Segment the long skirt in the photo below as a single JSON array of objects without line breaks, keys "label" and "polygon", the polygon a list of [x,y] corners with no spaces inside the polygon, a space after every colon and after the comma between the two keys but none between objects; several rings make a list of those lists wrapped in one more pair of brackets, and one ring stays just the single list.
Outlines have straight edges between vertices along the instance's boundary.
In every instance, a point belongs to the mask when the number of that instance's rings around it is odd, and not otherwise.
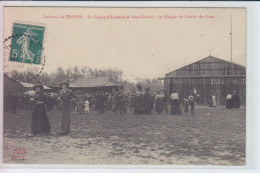
[{"label": "long skirt", "polygon": [[231,99],[227,99],[226,106],[227,109],[229,109],[233,108],[233,100]]},{"label": "long skirt", "polygon": [[141,98],[137,98],[135,102],[134,113],[137,114],[144,114],[144,106],[143,99]]},{"label": "long skirt", "polygon": [[181,115],[181,110],[179,100],[172,100],[171,104],[171,108],[170,113],[172,115]]},{"label": "long skirt", "polygon": [[159,114],[161,114],[163,111],[163,103],[162,99],[158,99],[160,98],[156,99],[155,106],[155,111]]},{"label": "long skirt", "polygon": [[61,107],[61,118],[60,129],[60,133],[63,134],[69,134],[70,132],[70,119],[71,107],[69,106],[66,107],[68,108],[63,107],[62,109]]},{"label": "long skirt", "polygon": [[33,109],[32,118],[31,126],[31,130],[34,135],[45,133],[49,133],[50,131],[50,125],[45,108],[43,104],[39,105],[34,105]]}]

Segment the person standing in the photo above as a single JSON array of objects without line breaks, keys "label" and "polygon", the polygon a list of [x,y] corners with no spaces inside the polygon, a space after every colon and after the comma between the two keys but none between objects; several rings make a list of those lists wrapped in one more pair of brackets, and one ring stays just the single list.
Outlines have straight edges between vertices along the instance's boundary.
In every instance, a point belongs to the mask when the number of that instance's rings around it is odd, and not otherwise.
[{"label": "person standing", "polygon": [[181,110],[180,106],[179,95],[176,90],[173,90],[173,92],[170,97],[171,103],[171,109],[170,114],[173,115],[181,115]]},{"label": "person standing", "polygon": [[233,107],[236,108],[240,108],[240,102],[239,93],[236,91],[234,91],[234,93],[232,97],[233,103]]},{"label": "person standing", "polygon": [[155,108],[154,108],[157,113],[160,114],[163,112],[163,95],[161,94],[161,90],[160,92],[159,90],[155,96],[155,101],[154,99],[155,103]]},{"label": "person standing", "polygon": [[233,108],[233,100],[231,91],[229,89],[229,91],[226,98],[226,108],[229,109]]},{"label": "person standing", "polygon": [[39,84],[33,87],[36,93],[33,99],[32,97],[31,100],[33,103],[33,109],[31,127],[31,131],[33,135],[42,134],[49,134],[50,132],[50,124],[47,115],[45,107],[45,104],[46,98],[42,91],[43,90],[43,86]]},{"label": "person standing", "polygon": [[216,107],[216,96],[214,95],[212,95],[212,107]]},{"label": "person standing", "polygon": [[144,93],[141,91],[143,90],[141,85],[139,84],[138,83],[137,88],[138,90],[135,95],[134,102],[134,113],[137,114],[144,114],[144,109],[143,105],[144,105],[143,99],[144,97]]},{"label": "person standing", "polygon": [[80,91],[77,96],[76,105],[76,113],[79,114],[77,113],[82,114],[83,112],[83,110],[84,106],[83,108],[84,104],[83,106],[84,100],[84,98],[82,92]]},{"label": "person standing", "polygon": [[89,101],[87,99],[84,103],[84,109],[87,114],[89,114]]},{"label": "person standing", "polygon": [[146,90],[144,97],[144,106],[143,104],[144,108],[144,113],[147,114],[151,114],[152,104],[151,106],[152,102],[150,94],[150,88],[148,87],[144,90]]},{"label": "person standing", "polygon": [[190,107],[191,107],[191,115],[194,115],[194,98],[191,94],[188,98]]},{"label": "person standing", "polygon": [[187,115],[188,117],[188,111],[189,103],[188,99],[184,99],[184,115]]},{"label": "person standing", "polygon": [[167,115],[168,113],[168,106],[167,97],[164,90],[161,91],[162,100],[163,112],[165,111]]},{"label": "person standing", "polygon": [[212,95],[210,94],[208,98],[208,101],[209,107],[212,107],[213,102],[212,101]]},{"label": "person standing", "polygon": [[105,112],[105,95],[104,91],[101,91],[99,95],[99,112],[100,114],[104,114]]},{"label": "person standing", "polygon": [[61,82],[60,85],[62,89],[60,91],[60,95],[59,99],[61,100],[60,106],[61,114],[60,131],[61,136],[62,135],[65,135],[70,133],[70,115],[72,106],[71,104],[71,100],[74,98],[76,98],[76,96],[69,88],[68,90],[69,84],[68,82]]},{"label": "person standing", "polygon": [[125,101],[126,113],[130,113],[130,109],[131,101],[130,93],[127,93],[125,97]]},{"label": "person standing", "polygon": [[14,93],[12,94],[11,95],[9,100],[10,104],[11,112],[12,114],[16,114],[17,110],[16,112],[18,102],[18,98],[16,94]]}]

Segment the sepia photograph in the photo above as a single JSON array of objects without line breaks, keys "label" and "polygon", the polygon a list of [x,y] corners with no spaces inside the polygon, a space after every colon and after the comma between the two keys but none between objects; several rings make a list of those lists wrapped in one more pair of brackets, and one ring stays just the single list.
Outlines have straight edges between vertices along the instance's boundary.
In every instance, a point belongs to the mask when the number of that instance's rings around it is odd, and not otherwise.
[{"label": "sepia photograph", "polygon": [[149,8],[131,7],[54,7],[4,6],[3,11],[3,113],[3,164],[10,164],[122,165],[222,166],[246,166],[246,106],[247,92],[246,88],[247,76],[247,8],[237,7],[224,8],[204,7],[199,8],[163,7]]}]

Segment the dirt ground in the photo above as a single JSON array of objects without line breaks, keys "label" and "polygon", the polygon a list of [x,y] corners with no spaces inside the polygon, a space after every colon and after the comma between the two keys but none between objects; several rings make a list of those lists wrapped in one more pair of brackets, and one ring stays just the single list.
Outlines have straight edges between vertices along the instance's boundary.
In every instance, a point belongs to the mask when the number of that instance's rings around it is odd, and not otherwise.
[{"label": "dirt ground", "polygon": [[[154,113],[151,115],[144,115],[126,114],[122,115],[109,112],[103,115],[93,112],[88,115],[77,115],[73,112],[71,118],[71,134],[66,136],[61,136],[57,135],[60,121],[59,111],[53,110],[47,114],[51,124],[51,135],[45,135],[33,137],[30,133],[31,117],[32,111],[18,111],[18,115],[13,115],[7,112],[4,113],[4,152],[3,156],[4,163],[12,164],[16,163],[27,164],[82,164],[101,165],[105,164],[116,165],[140,164],[179,165],[245,165],[245,128],[246,122],[245,113],[245,109],[234,109],[228,110],[223,107],[212,108],[204,107],[196,107],[194,116],[173,116],[165,114],[158,115]],[[25,158],[12,160],[12,154],[15,148],[22,148],[26,149]]]}]

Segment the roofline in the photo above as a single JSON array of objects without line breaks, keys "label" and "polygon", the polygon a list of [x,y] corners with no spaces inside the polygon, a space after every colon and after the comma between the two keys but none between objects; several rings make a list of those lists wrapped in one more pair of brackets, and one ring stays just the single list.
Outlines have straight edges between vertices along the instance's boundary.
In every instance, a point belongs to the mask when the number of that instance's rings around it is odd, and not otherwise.
[{"label": "roofline", "polygon": [[231,78],[235,77],[246,78],[246,75],[196,75],[192,76],[165,76],[164,79],[171,78]]},{"label": "roofline", "polygon": [[[69,86],[69,88],[94,88],[107,87],[112,87],[123,86],[123,84],[117,84],[119,85],[114,85],[104,86],[100,85],[102,86],[87,87],[77,87]],[[56,88],[60,88],[60,86],[50,86],[48,87]]]},{"label": "roofline", "polygon": [[191,65],[201,61],[202,60],[207,59],[205,58],[211,57],[215,58],[228,63],[236,65],[241,67],[246,68],[245,66],[232,62],[228,61],[215,57],[211,55],[208,56],[197,61],[191,63],[179,68],[167,73],[166,74],[166,75],[173,72],[183,68],[189,65]]}]

